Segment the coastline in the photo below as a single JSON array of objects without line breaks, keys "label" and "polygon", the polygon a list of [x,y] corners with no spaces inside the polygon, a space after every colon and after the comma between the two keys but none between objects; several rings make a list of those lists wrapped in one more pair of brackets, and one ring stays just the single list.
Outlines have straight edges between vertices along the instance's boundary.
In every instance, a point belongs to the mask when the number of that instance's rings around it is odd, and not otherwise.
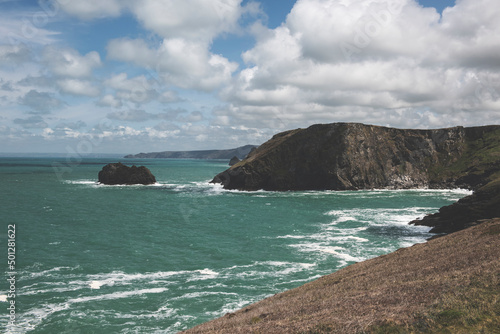
[{"label": "coastline", "polygon": [[491,299],[491,295],[496,296],[500,295],[500,260],[497,253],[500,248],[500,195],[500,179],[496,179],[455,203],[441,208],[439,212],[411,222],[409,224],[428,226],[437,234],[425,243],[399,249],[394,252],[351,265],[299,287],[270,297],[232,313],[182,332],[187,334],[202,333],[392,333],[451,331],[467,333],[476,330],[491,332],[500,327],[497,298]]}]

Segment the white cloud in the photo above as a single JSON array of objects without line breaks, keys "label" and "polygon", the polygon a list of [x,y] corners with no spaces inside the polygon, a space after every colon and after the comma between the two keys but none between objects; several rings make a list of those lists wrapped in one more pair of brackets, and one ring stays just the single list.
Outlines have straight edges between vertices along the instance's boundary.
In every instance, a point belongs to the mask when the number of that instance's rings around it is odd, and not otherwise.
[{"label": "white cloud", "polygon": [[129,79],[127,73],[120,73],[104,81],[104,85],[113,89],[116,90],[116,99],[120,101],[127,101],[138,104],[143,104],[148,103],[157,98],[159,94],[153,87],[152,85],[144,75],[139,76]]},{"label": "white cloud", "polygon": [[212,91],[230,82],[232,74],[237,69],[238,65],[221,56],[210,53],[206,45],[180,38],[164,39],[160,46],[156,49],[150,48],[144,40],[134,40],[124,39],[112,40],[108,45],[108,58],[132,63],[158,73],[162,80],[167,84],[187,89],[196,89],[206,91]]},{"label": "white cloud", "polygon": [[242,13],[242,9],[240,5],[242,0],[186,0],[182,1],[170,0],[159,1],[151,0],[142,0],[132,2],[131,10],[144,27],[167,39],[177,38],[181,38],[206,44],[210,42],[214,37],[223,32],[228,32],[236,28],[238,20]]},{"label": "white cloud", "polygon": [[145,41],[141,39],[135,39],[122,38],[116,39],[110,41],[107,46],[108,56],[111,59],[134,63],[140,66],[146,67],[154,70],[158,59],[157,51],[151,49]]},{"label": "white cloud", "polygon": [[48,46],[43,51],[43,60],[54,75],[59,76],[74,77],[76,78],[87,77],[91,76],[94,69],[102,65],[100,57],[98,53],[94,51],[92,51],[83,56],[79,54],[76,50],[69,48],[57,48],[52,46]]},{"label": "white cloud", "polygon": [[[248,65],[220,95],[232,105],[218,111],[215,120],[221,124],[249,124],[281,128],[289,128],[318,122],[355,121],[397,126],[426,127],[484,123],[493,121],[473,116],[477,113],[500,114],[500,40],[496,38],[500,33],[500,9],[493,0],[472,1],[460,0],[455,7],[445,10],[442,17],[433,9],[423,8],[413,0],[395,1],[375,0],[336,1],[332,0],[298,0],[283,26],[270,30],[258,30],[256,46],[242,55]],[[461,33],[463,21],[467,27],[467,32]]]},{"label": "white cloud", "polygon": [[58,80],[57,82],[62,92],[75,95],[79,95],[83,96],[94,97],[98,96],[100,93],[98,88],[93,86],[91,82],[83,80],[73,79],[65,79],[63,80]]},{"label": "white cloud", "polygon": [[239,31],[238,20],[245,14],[257,16],[260,12],[258,6],[252,2],[242,7],[241,0],[186,0],[181,2],[173,0],[158,1],[152,0],[130,1],[128,9],[146,29],[152,31],[164,39],[157,45],[152,45],[141,39],[116,39],[108,42],[108,58],[132,63],[152,71],[156,71],[165,84],[177,86],[186,89],[193,89],[205,91],[213,91],[224,85],[228,84],[238,66],[224,57],[210,52],[211,42],[220,34]]}]

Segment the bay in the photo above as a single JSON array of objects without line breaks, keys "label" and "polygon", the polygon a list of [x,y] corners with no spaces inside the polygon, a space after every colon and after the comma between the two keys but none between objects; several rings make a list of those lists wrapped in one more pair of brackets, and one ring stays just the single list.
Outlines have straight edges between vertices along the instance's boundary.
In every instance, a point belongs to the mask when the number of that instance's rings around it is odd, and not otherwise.
[{"label": "bay", "polygon": [[300,285],[351,264],[425,241],[430,235],[426,227],[408,226],[408,222],[456,201],[470,192],[462,190],[410,190],[267,192],[227,191],[209,182],[213,176],[227,168],[227,161],[207,160],[122,160],[126,164],[146,165],[157,178],[157,184],[148,186],[105,186],[97,183],[97,174],[106,163],[119,161],[115,158],[83,158],[69,162],[63,157],[9,158],[0,159],[0,203],[2,263],[0,267],[5,277],[0,283],[1,328],[8,328],[7,236],[8,225],[16,226],[16,327],[8,327],[14,333],[174,333],[222,315],[269,296]]}]

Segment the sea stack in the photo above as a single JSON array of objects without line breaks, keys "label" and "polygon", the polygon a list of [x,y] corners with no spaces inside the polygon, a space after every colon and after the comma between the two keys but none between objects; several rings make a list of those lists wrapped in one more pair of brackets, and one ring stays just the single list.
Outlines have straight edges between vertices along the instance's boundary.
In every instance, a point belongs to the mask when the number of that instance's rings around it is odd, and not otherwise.
[{"label": "sea stack", "polygon": [[101,170],[98,175],[98,181],[103,184],[110,185],[119,185],[121,184],[126,185],[141,184],[145,185],[152,184],[156,183],[156,178],[147,167],[143,166],[138,167],[134,165],[131,167],[126,166],[120,162],[116,163],[111,163],[105,166]]}]

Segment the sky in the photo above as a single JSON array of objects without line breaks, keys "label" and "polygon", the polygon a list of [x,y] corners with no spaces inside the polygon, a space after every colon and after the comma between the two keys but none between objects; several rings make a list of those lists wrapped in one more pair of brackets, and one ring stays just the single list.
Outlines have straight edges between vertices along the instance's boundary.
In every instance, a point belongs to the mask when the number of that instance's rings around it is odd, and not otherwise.
[{"label": "sky", "polygon": [[500,124],[500,3],[496,0],[188,0],[39,0],[0,0],[0,152],[37,152],[77,154],[108,153],[132,153],[177,150],[226,149],[248,144],[261,144],[279,132],[319,123],[356,122],[402,128],[435,128]]}]

